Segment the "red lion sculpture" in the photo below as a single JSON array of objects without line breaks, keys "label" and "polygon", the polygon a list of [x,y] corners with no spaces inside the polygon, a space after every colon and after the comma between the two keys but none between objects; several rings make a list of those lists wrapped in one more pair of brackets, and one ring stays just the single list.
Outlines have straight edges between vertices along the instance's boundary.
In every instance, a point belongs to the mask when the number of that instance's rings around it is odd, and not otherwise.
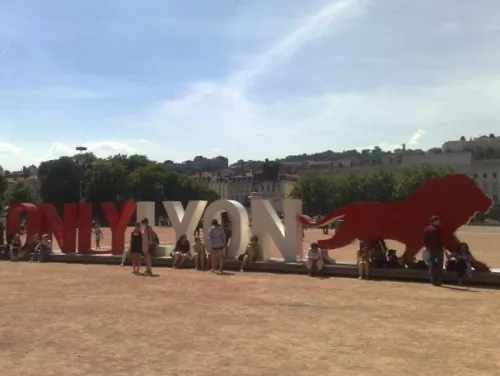
[{"label": "red lion sculpture", "polygon": [[[445,249],[454,250],[460,242],[454,234],[460,227],[468,223],[476,212],[487,212],[493,204],[492,200],[476,185],[475,181],[464,175],[456,174],[430,180],[411,194],[405,202],[395,203],[361,202],[352,204],[341,208],[319,221],[314,221],[310,217],[303,215],[299,217],[299,221],[306,226],[315,227],[325,226],[343,218],[342,222],[331,239],[317,241],[320,247],[326,249],[337,249],[348,245],[357,239],[362,240],[370,244],[379,239],[388,239],[400,242],[406,246],[403,256],[407,262],[412,262],[414,257],[423,247],[423,230],[428,226],[430,217],[435,214],[441,218],[441,227]],[[489,270],[488,266],[476,260],[474,266],[476,270]]]}]

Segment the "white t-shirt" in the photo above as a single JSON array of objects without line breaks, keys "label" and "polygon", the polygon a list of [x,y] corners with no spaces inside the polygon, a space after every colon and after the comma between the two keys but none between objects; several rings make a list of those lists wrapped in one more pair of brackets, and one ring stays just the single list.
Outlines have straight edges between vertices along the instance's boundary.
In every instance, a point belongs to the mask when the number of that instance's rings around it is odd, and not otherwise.
[{"label": "white t-shirt", "polygon": [[431,260],[431,254],[429,250],[427,249],[425,249],[422,253],[422,259],[426,265],[429,265]]}]

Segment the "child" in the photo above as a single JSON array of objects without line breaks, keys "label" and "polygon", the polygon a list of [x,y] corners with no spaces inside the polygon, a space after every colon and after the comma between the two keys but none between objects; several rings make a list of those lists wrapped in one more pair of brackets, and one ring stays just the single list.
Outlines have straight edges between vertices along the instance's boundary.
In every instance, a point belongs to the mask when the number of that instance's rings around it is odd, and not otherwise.
[{"label": "child", "polygon": [[357,263],[358,275],[359,279],[363,279],[363,277],[364,277],[369,280],[370,264],[370,260],[371,256],[370,251],[366,245],[364,241],[360,242],[360,248],[357,252]]},{"label": "child", "polygon": [[50,237],[48,234],[44,234],[41,239],[41,240],[37,245],[32,256],[30,261],[33,262],[44,262],[46,257],[46,256],[50,254],[52,250]]},{"label": "child", "polygon": [[100,241],[103,239],[103,235],[102,231],[98,225],[96,225],[94,229],[94,233],[95,239],[96,250],[100,250],[101,249],[100,245]]},{"label": "child", "polygon": [[20,233],[16,233],[13,238],[10,244],[10,261],[19,261],[19,257],[21,249],[21,242]]},{"label": "child", "polygon": [[244,267],[249,263],[250,263],[254,262],[261,253],[261,251],[260,247],[258,243],[258,237],[254,235],[254,236],[251,237],[250,242],[244,254],[242,255],[241,260],[240,272],[244,272]]},{"label": "child", "polygon": [[195,237],[193,248],[194,258],[195,270],[204,270],[205,252],[205,246],[202,242],[200,237],[199,236]]},{"label": "child", "polygon": [[322,269],[324,265],[322,258],[321,250],[318,248],[318,244],[314,241],[311,245],[310,249],[308,251],[306,261],[305,263],[308,270],[308,275],[311,277],[315,266],[316,268],[319,273]]}]

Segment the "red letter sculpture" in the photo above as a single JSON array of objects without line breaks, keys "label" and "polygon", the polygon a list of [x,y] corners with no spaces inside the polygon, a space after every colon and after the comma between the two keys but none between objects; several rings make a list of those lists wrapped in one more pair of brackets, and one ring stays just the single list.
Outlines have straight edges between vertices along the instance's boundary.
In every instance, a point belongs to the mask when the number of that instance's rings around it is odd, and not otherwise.
[{"label": "red letter sculpture", "polygon": [[[435,214],[441,218],[441,227],[445,249],[454,250],[460,242],[454,234],[460,227],[468,223],[472,216],[477,212],[487,212],[492,204],[492,200],[476,185],[475,181],[464,175],[456,174],[430,180],[421,187],[414,191],[406,201],[399,203],[360,202],[346,206],[326,216],[323,220],[316,222],[306,216],[299,216],[300,222],[307,226],[322,227],[343,218],[342,222],[331,239],[317,241],[320,247],[326,249],[334,249],[343,247],[348,245],[357,239],[363,240],[369,244],[380,239],[389,239],[403,243],[406,247],[403,257],[408,262],[412,262],[414,257],[423,247],[423,231],[428,224],[431,216]],[[475,259],[474,268],[479,271],[486,271],[490,269],[484,264]]]},{"label": "red letter sculpture", "polygon": [[78,213],[78,252],[82,254],[91,252],[92,223],[92,203],[80,203]]},{"label": "red letter sculpture", "polygon": [[123,204],[120,214],[118,215],[116,211],[116,207],[114,203],[100,203],[112,233],[112,255],[121,255],[125,247],[125,232],[136,209],[136,202],[127,202]]},{"label": "red letter sculpture", "polygon": [[15,234],[20,231],[21,217],[21,212],[26,212],[28,225],[27,234],[30,237],[40,232],[40,229],[42,221],[42,214],[39,209],[35,204],[27,203],[23,203],[19,204],[16,204],[10,207],[7,217],[7,224],[6,228],[7,234]]},{"label": "red letter sculpture", "polygon": [[63,221],[59,216],[53,204],[42,204],[38,206],[43,214],[42,232],[51,235],[53,234],[60,248],[63,253],[76,253],[76,241],[77,221],[78,203],[65,203],[63,207]]}]

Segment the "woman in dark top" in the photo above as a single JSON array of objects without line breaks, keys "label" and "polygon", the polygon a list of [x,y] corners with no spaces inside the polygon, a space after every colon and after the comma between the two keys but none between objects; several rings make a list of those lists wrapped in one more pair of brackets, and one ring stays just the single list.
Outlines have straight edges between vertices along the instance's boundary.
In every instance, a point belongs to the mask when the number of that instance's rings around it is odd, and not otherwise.
[{"label": "woman in dark top", "polygon": [[472,261],[472,257],[467,243],[461,243],[458,247],[456,251],[452,255],[456,261],[456,270],[459,284],[462,285],[464,277],[470,278],[470,274]]},{"label": "woman in dark top", "polygon": [[173,268],[177,268],[179,267],[189,258],[190,252],[191,247],[186,235],[181,235],[177,241],[174,249],[173,256]]},{"label": "woman in dark top", "polygon": [[134,229],[131,234],[130,243],[130,250],[132,261],[133,273],[138,275],[141,264],[142,246],[142,240],[141,227],[140,223],[136,223]]},{"label": "woman in dark top", "polygon": [[224,254],[224,258],[227,258],[228,254],[227,255],[229,243],[232,236],[232,224],[229,218],[229,216],[227,212],[223,212],[221,215],[221,226],[223,229],[225,237],[225,243]]}]

